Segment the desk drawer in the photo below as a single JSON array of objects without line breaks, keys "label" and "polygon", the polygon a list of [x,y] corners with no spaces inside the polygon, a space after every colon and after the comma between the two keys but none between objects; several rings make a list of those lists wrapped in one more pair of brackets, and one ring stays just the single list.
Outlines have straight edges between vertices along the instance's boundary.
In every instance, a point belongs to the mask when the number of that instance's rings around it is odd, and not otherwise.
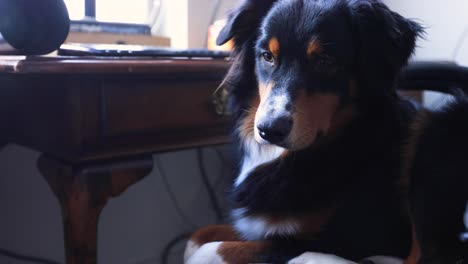
[{"label": "desk drawer", "polygon": [[183,148],[225,143],[229,141],[229,118],[219,116],[215,111],[211,98],[221,79],[192,78],[186,81],[182,80],[167,80],[151,77],[147,79],[139,77],[137,86],[131,79],[117,79],[103,80],[98,88],[99,96],[95,94],[96,90],[82,94],[84,104],[81,108],[83,115],[80,120],[87,120],[82,123],[82,155],[84,159],[92,159],[110,156],[124,156],[142,153],[175,150]]},{"label": "desk drawer", "polygon": [[103,99],[102,112],[102,136],[106,137],[121,136],[126,136],[134,134],[156,134],[189,129],[198,129],[220,124],[224,121],[217,115],[211,102],[211,97],[219,82],[211,81],[197,81],[185,82],[181,81],[177,82],[160,81],[158,82],[152,82],[140,83],[138,87],[134,87],[133,82],[120,82],[106,83],[102,88]]}]

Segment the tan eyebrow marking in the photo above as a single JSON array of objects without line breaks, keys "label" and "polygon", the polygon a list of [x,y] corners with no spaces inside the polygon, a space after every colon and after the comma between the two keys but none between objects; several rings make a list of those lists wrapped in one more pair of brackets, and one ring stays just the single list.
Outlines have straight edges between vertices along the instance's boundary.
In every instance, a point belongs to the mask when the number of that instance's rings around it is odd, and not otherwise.
[{"label": "tan eyebrow marking", "polygon": [[310,41],[307,47],[307,56],[309,56],[309,57],[316,53],[320,52],[322,48],[319,41],[316,39],[314,39]]},{"label": "tan eyebrow marking", "polygon": [[272,53],[275,58],[279,58],[278,57],[280,51],[280,47],[278,39],[275,37],[274,37],[270,39],[269,44],[269,49],[271,53]]}]

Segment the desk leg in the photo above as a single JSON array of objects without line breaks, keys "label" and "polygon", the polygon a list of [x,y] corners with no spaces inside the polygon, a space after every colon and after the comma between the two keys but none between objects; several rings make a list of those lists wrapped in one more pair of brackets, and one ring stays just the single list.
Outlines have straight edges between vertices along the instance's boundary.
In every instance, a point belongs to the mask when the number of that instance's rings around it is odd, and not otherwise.
[{"label": "desk leg", "polygon": [[152,171],[153,161],[151,156],[139,159],[130,160],[119,162],[103,163],[88,165],[74,165],[68,164],[44,155],[39,158],[38,165],[40,171],[47,181],[50,187],[58,199],[61,205],[64,229],[66,254],[67,264],[97,264],[97,228],[100,213],[105,206],[109,198],[118,196],[124,192],[128,187],[142,179]]}]

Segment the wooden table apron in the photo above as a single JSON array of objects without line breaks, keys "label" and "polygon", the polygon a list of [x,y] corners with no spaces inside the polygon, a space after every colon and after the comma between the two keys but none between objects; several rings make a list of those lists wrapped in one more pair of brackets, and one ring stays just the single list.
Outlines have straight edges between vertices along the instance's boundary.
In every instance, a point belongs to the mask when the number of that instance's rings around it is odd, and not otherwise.
[{"label": "wooden table apron", "polygon": [[70,58],[32,58],[0,57],[0,145],[13,143],[29,147],[42,153],[38,163],[39,170],[48,182],[61,204],[64,224],[67,264],[96,263],[97,227],[100,212],[109,198],[119,195],[129,186],[140,180],[152,170],[152,153],[228,142],[228,120],[215,114],[211,97],[227,70],[228,62],[221,60],[177,60]]}]

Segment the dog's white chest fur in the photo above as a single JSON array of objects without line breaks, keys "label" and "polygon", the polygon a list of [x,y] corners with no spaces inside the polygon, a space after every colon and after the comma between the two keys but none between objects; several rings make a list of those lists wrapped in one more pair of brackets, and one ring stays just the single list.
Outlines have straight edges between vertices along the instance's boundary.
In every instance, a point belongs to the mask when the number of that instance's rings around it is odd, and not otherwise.
[{"label": "dog's white chest fur", "polygon": [[243,238],[247,240],[261,240],[273,236],[288,236],[297,234],[301,228],[301,224],[296,221],[292,219],[288,219],[277,221],[273,223],[269,223],[267,218],[259,216],[248,216],[245,208],[237,208],[239,209],[232,210],[231,214],[234,220],[234,227],[236,231],[240,233]]},{"label": "dog's white chest fur", "polygon": [[[275,223],[269,223],[265,217],[255,216],[248,215],[248,209],[244,208],[239,208],[232,211],[231,215],[234,221],[234,227],[245,239],[252,240],[256,240],[263,239],[270,236],[277,235],[293,235],[300,229],[299,225],[293,221],[288,220],[282,221],[275,221]],[[245,153],[242,162],[240,173],[235,182],[233,187],[237,187],[240,185],[248,178],[249,174],[259,166],[270,162],[280,157],[281,154],[284,153],[285,149],[277,146],[266,144],[260,144],[252,137],[244,140],[243,144]]]},{"label": "dog's white chest fur", "polygon": [[286,149],[276,146],[267,144],[263,145],[258,144],[254,137],[246,139],[243,143],[245,151],[239,176],[237,178],[234,184],[235,187],[238,187],[248,176],[254,169],[261,165],[272,161],[280,157],[280,156]]}]

